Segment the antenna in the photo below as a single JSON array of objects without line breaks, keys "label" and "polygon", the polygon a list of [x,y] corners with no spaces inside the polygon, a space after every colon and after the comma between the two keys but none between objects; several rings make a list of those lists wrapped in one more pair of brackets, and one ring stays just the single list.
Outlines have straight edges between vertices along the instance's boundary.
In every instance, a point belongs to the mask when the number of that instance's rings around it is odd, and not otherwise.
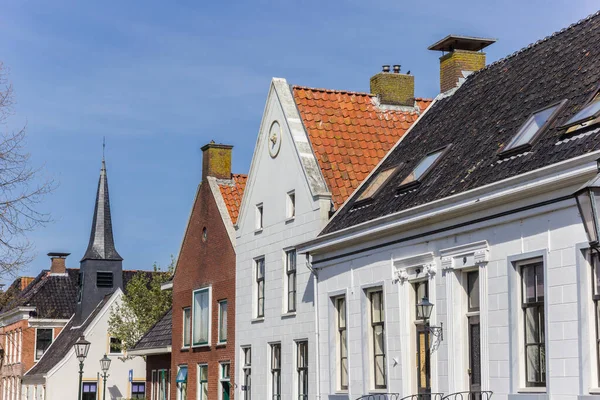
[{"label": "antenna", "polygon": [[105,136],[103,136],[103,148],[102,159],[104,162],[105,156]]}]

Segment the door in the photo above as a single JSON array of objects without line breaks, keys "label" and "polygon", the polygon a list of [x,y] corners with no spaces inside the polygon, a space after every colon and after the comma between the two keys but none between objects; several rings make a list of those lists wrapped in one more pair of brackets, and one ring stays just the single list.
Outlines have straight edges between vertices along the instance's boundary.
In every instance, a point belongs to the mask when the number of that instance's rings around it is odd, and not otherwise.
[{"label": "door", "polygon": [[221,399],[224,400],[229,400],[230,398],[230,382],[223,381],[222,383],[221,381],[222,389],[222,394]]},{"label": "door", "polygon": [[[480,358],[481,354],[480,339],[480,323],[479,316],[472,316],[468,318],[469,355],[469,387],[471,392],[481,392],[481,363]],[[472,395],[472,400],[479,400],[480,394]]]},{"label": "door", "polygon": [[[424,325],[418,325],[416,329],[417,331],[417,350],[416,354],[417,378],[417,382],[418,394],[427,394],[431,393],[430,376],[430,333]],[[430,396],[419,396],[419,398],[427,398]]]}]

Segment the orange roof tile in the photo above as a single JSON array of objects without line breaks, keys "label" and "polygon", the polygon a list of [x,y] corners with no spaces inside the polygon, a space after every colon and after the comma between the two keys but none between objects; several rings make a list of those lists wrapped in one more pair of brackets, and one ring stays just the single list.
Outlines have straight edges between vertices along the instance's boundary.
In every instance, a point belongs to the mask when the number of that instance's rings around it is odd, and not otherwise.
[{"label": "orange roof tile", "polygon": [[234,225],[237,221],[240,207],[247,179],[247,175],[243,174],[232,174],[232,178],[233,184],[222,181],[218,181],[220,191],[228,210],[231,220]]},{"label": "orange roof tile", "polygon": [[[396,109],[383,109],[374,104],[374,95],[367,93],[310,88],[299,86],[293,86],[294,97],[320,167],[328,185],[336,209],[340,207],[348,197],[403,135],[421,113]],[[416,104],[422,113],[431,103],[432,99],[416,98]]]}]

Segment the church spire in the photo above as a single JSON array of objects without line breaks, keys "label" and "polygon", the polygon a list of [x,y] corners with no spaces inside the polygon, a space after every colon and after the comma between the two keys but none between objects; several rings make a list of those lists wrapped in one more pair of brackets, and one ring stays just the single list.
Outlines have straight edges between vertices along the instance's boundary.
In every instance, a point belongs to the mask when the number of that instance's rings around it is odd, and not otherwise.
[{"label": "church spire", "polygon": [[104,143],[103,145],[103,153],[102,164],[98,186],[90,239],[88,247],[82,260],[122,260],[122,258],[118,253],[115,248],[113,236],[108,187],[106,168],[104,157]]}]

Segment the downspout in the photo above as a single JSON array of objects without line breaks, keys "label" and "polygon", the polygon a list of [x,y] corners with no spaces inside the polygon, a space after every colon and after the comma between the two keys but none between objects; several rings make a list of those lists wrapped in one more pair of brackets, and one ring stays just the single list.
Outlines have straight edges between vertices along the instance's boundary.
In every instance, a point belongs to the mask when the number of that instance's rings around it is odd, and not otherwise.
[{"label": "downspout", "polygon": [[317,288],[318,274],[316,270],[312,266],[310,260],[310,253],[307,252],[305,255],[306,259],[306,267],[310,270],[314,277],[313,287],[314,295],[314,302],[315,324],[315,341],[316,383],[316,399],[321,399],[320,384],[320,353],[319,349],[320,345],[319,340],[319,316],[318,295]]}]

